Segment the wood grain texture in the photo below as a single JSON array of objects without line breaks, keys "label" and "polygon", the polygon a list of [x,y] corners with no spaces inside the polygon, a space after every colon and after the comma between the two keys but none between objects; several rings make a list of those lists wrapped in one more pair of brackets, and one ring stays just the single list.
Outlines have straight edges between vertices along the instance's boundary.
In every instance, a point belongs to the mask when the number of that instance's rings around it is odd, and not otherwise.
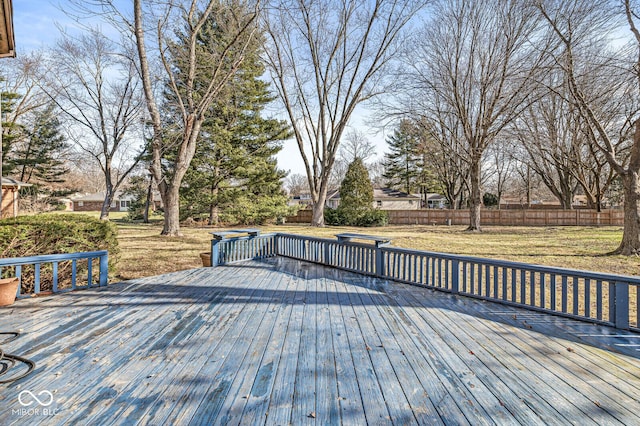
[{"label": "wood grain texture", "polygon": [[[251,261],[220,268],[202,268],[69,293],[22,301],[0,311],[0,330],[22,329],[20,338],[3,346],[5,352],[28,356],[39,364],[35,372],[18,382],[0,387],[0,425],[132,424],[265,425],[462,424],[640,424],[640,335],[610,328],[350,273],[290,259],[274,258],[263,261]],[[53,392],[55,415],[19,414],[18,394],[24,390]],[[483,269],[483,291],[497,290],[489,276],[503,272]],[[404,259],[393,260],[403,266]]]}]

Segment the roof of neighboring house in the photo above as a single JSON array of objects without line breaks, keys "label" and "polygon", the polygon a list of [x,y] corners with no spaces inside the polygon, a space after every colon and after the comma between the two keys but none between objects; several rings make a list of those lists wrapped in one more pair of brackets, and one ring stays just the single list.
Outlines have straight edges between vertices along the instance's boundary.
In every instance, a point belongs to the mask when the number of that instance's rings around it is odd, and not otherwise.
[{"label": "roof of neighboring house", "polygon": [[413,200],[419,200],[420,197],[390,188],[374,188],[374,192],[373,196],[374,200],[378,200],[391,199],[396,200],[400,199]]},{"label": "roof of neighboring house", "polygon": [[437,201],[442,200],[446,200],[446,196],[445,198],[443,195],[436,193],[428,193],[427,196],[427,200],[431,201],[432,200]]},{"label": "roof of neighboring house", "polygon": [[25,187],[32,186],[31,184],[25,183],[9,177],[4,177],[4,176],[0,179],[2,179],[2,187]]},{"label": "roof of neighboring house", "polygon": [[[106,195],[105,191],[77,196],[73,196],[72,199],[75,202],[79,201],[86,202],[103,202]],[[114,195],[114,201],[120,200],[123,196],[122,191],[117,191]],[[126,196],[125,196],[125,198],[131,198]]]},{"label": "roof of neighboring house", "polygon": [[[74,202],[80,201],[85,202],[103,202],[106,194],[105,190],[97,193],[81,195],[73,196],[70,198]],[[124,194],[123,191],[116,191],[114,197],[114,201],[125,200],[132,200],[134,199],[133,195],[129,194]],[[161,199],[160,192],[154,191],[152,195],[153,201],[160,201]]]}]

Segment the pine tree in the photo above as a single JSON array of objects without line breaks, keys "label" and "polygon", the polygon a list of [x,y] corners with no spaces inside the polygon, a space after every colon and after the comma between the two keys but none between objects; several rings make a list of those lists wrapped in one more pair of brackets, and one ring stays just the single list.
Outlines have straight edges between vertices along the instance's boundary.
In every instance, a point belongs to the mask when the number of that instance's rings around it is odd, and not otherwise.
[{"label": "pine tree", "polygon": [[[16,102],[20,100],[21,96],[16,93],[3,91],[1,94],[0,115],[0,120],[2,120],[2,138],[3,168],[2,175],[8,175],[13,174],[15,168],[13,164],[6,160],[10,158],[15,144],[21,140],[24,136],[24,128],[21,124],[16,122],[13,113],[15,109]],[[3,81],[2,77],[0,77],[0,81]]]},{"label": "pine tree", "polygon": [[402,120],[393,134],[386,141],[391,152],[385,154],[384,166],[385,170],[383,175],[389,187],[402,190],[407,193],[411,193],[419,189],[419,183],[422,165],[422,160],[419,150],[419,140],[414,133],[412,124],[407,120]]},{"label": "pine tree", "polygon": [[56,183],[64,182],[63,176],[69,171],[61,155],[68,146],[67,142],[60,130],[61,124],[55,113],[54,105],[49,105],[44,110],[36,112],[32,126],[26,130],[26,137],[13,151],[9,160],[7,161],[20,181],[39,184]]},{"label": "pine tree", "polygon": [[327,222],[333,225],[376,226],[384,225],[388,222],[386,212],[374,209],[373,206],[373,187],[370,179],[368,170],[360,158],[356,158],[352,163],[350,163],[340,187],[340,204],[336,210],[329,209],[325,211]]},{"label": "pine tree", "polygon": [[362,213],[372,209],[373,197],[373,188],[370,180],[368,171],[363,162],[360,158],[356,158],[349,166],[340,187],[340,200],[339,209],[345,216],[356,218],[362,215]]},{"label": "pine tree", "polygon": [[[288,210],[286,197],[282,190],[281,180],[287,175],[278,168],[274,157],[281,149],[281,141],[291,136],[287,122],[263,117],[265,107],[273,100],[268,84],[259,78],[264,74],[264,67],[260,61],[260,41],[256,40],[247,49],[245,58],[239,71],[229,80],[208,112],[190,169],[185,176],[183,189],[181,193],[181,209],[183,217],[207,215],[211,224],[217,224],[220,216],[225,214],[228,221],[260,222],[271,217],[285,215]],[[203,46],[214,45],[220,36],[211,22],[200,40]]]}]

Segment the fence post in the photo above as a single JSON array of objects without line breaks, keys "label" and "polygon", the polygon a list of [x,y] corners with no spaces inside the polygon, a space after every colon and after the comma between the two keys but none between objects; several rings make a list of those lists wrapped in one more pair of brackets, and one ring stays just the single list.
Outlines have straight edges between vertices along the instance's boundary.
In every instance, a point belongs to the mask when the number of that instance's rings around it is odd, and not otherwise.
[{"label": "fence post", "polygon": [[99,281],[99,286],[106,286],[108,283],[108,254],[105,254],[100,256],[99,260],[100,264],[99,266],[100,270]]},{"label": "fence post", "polygon": [[614,287],[615,291],[615,295],[609,295],[609,297],[614,297],[614,312],[612,313],[615,327],[619,329],[629,329],[629,289],[627,283],[615,282]]},{"label": "fence post", "polygon": [[322,244],[323,244],[324,256],[324,265],[328,265],[327,266],[331,265],[330,252],[330,246],[329,242],[325,241],[323,241]]},{"label": "fence post", "polygon": [[460,261],[456,259],[457,260],[452,260],[452,269],[451,274],[452,272],[451,283],[451,291],[454,295],[455,294],[459,293],[459,288],[460,266]]},{"label": "fence post", "polygon": [[221,240],[215,238],[211,240],[211,267],[215,267],[219,265],[220,250],[219,244]]}]

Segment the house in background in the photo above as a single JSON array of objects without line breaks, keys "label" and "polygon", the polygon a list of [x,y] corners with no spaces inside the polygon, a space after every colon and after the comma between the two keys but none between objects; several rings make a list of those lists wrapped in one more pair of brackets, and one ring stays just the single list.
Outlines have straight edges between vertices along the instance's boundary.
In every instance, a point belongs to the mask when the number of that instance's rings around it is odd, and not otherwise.
[{"label": "house in background", "polygon": [[[105,191],[96,193],[73,197],[72,198],[72,211],[100,211],[105,197]],[[125,194],[121,191],[117,191],[114,196],[113,202],[111,204],[109,212],[127,212],[134,198],[131,194]],[[162,201],[159,193],[155,192],[153,194],[152,210],[156,210],[162,207]]]},{"label": "house in background", "polygon": [[19,188],[24,187],[33,186],[30,184],[24,183],[8,177],[2,177],[2,203],[0,211],[1,213],[1,218],[16,217],[19,213]]},{"label": "house in background", "polygon": [[[400,191],[389,188],[374,188],[373,193],[373,207],[382,210],[415,210],[420,209],[421,203],[420,197],[416,196]],[[340,197],[339,190],[332,190],[327,195],[326,207],[334,209],[337,208],[340,202]]]},{"label": "house in background", "polygon": [[448,208],[448,200],[442,195],[435,193],[426,193],[426,208],[431,209],[444,209]]},{"label": "house in background", "polygon": [[[88,194],[80,196],[72,197],[72,202],[73,204],[72,211],[100,211],[102,208],[106,193],[104,192],[97,192],[99,193]],[[133,199],[132,195],[123,195],[121,191],[117,191],[111,204],[109,211],[114,212],[123,211],[127,211],[130,204]]]},{"label": "house in background", "polygon": [[311,194],[305,193],[306,194],[301,194],[294,196],[289,199],[288,205],[291,206],[298,206],[300,209],[309,208],[313,205],[313,200],[312,202]]}]

